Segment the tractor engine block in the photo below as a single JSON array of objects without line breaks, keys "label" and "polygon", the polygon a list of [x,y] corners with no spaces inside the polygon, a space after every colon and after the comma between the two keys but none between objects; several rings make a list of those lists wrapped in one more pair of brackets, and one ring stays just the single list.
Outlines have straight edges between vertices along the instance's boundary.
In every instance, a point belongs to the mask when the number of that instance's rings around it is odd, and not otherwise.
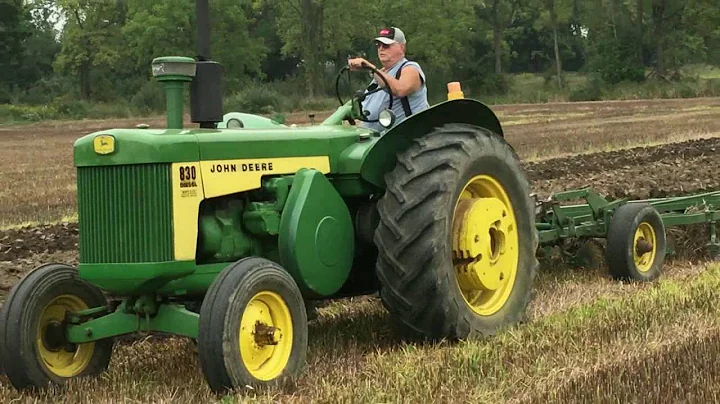
[{"label": "tractor engine block", "polygon": [[207,200],[201,204],[198,221],[198,245],[197,262],[202,263],[231,262],[252,255],[277,258],[277,239],[279,231],[281,214],[287,198],[291,181],[289,176],[265,180],[260,189],[240,194],[235,194]]}]

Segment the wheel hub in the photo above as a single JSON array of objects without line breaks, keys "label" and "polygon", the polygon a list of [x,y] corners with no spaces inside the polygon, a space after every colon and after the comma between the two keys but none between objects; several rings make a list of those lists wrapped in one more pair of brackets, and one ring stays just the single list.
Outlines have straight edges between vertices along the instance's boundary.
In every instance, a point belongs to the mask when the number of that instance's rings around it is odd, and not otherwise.
[{"label": "wheel hub", "polygon": [[48,322],[42,335],[42,341],[44,348],[51,352],[57,352],[69,345],[66,340],[64,333],[64,328],[61,322],[52,320]]},{"label": "wheel hub", "polygon": [[453,251],[455,268],[462,289],[477,289],[489,291],[497,290],[507,278],[506,269],[502,264],[501,259],[506,252],[508,247],[506,241],[512,225],[505,206],[498,198],[473,198],[460,201],[457,210],[453,233],[454,239]]},{"label": "wheel hub", "polygon": [[280,341],[282,337],[282,334],[279,328],[271,326],[269,326],[266,324],[258,321],[255,325],[254,336],[255,342],[258,346],[262,347],[268,345],[277,345]]},{"label": "wheel hub", "polygon": [[288,308],[280,296],[272,292],[259,292],[247,305],[241,319],[239,334],[239,341],[241,356],[246,367],[253,376],[261,380],[269,380],[281,374],[287,364],[292,346],[292,322]]},{"label": "wheel hub", "polygon": [[656,254],[656,250],[655,246],[656,242],[655,237],[655,233],[651,225],[648,223],[643,222],[637,229],[634,236],[634,246],[633,251],[635,264],[639,271],[645,272],[651,269]]}]

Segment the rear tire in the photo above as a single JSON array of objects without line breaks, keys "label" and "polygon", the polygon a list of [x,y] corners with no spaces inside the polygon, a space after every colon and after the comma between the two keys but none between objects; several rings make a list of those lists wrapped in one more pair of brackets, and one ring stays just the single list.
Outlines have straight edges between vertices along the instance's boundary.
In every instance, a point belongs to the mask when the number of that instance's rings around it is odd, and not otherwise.
[{"label": "rear tire", "polygon": [[257,388],[277,383],[299,374],[306,359],[308,326],[306,308],[299,288],[289,273],[276,263],[262,258],[250,257],[241,260],[229,266],[218,275],[205,296],[200,313],[198,339],[199,362],[211,390],[217,393],[249,386]]},{"label": "rear tire", "polygon": [[112,338],[76,345],[69,344],[64,340],[63,329],[65,312],[83,310],[107,305],[107,300],[99,289],[79,277],[76,270],[69,266],[58,264],[48,264],[37,268],[25,276],[19,283],[14,286],[2,309],[0,354],[5,365],[5,371],[13,386],[18,389],[40,388],[52,385],[60,385],[72,378],[98,375],[107,369],[112,354],[113,344]]},{"label": "rear tire", "polygon": [[[612,216],[607,238],[606,258],[610,273],[615,279],[645,282],[653,280],[660,276],[665,257],[667,244],[665,227],[661,216],[655,208],[648,204],[633,203],[620,206]],[[649,245],[643,244],[642,240],[648,241]]]},{"label": "rear tire", "polygon": [[399,327],[411,338],[422,337],[433,339],[460,339],[493,334],[501,327],[524,321],[538,264],[535,254],[538,244],[533,202],[530,197],[529,186],[514,151],[501,137],[483,128],[458,124],[445,126],[416,140],[407,150],[399,155],[395,169],[386,175],[387,190],[378,205],[381,221],[374,238],[379,250],[377,265],[381,299]]}]

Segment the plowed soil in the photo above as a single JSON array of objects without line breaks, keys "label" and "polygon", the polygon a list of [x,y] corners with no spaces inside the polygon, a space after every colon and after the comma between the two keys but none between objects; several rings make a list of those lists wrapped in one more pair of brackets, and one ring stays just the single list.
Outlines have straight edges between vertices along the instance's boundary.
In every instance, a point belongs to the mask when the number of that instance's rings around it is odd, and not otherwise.
[{"label": "plowed soil", "polygon": [[711,138],[676,143],[653,147],[639,147],[625,150],[597,153],[545,160],[540,162],[526,164],[527,174],[534,192],[543,197],[555,192],[588,186],[612,199],[622,198],[641,199],[675,196],[720,190],[720,143],[720,138]]}]

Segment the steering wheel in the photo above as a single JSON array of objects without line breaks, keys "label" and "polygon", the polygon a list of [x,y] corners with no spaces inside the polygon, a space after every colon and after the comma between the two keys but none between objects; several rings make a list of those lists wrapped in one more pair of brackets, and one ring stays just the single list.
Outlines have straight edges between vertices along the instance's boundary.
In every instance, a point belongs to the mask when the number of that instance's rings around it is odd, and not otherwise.
[{"label": "steering wheel", "polygon": [[[388,109],[392,109],[393,102],[393,98],[390,92],[390,85],[386,78],[380,74],[378,70],[368,65],[363,65],[363,68],[371,71],[379,76],[383,81],[385,85],[384,87],[377,86],[377,87],[369,91],[357,90],[356,96],[361,106],[362,103],[368,95],[381,91],[386,91],[390,95],[390,99]],[[345,104],[340,95],[339,86],[340,78],[345,71],[347,71],[347,76],[348,84],[350,84],[350,69],[348,66],[344,66],[337,75],[335,84],[337,96],[341,106]],[[362,117],[357,119],[362,121],[371,123],[374,122],[378,122],[378,119],[370,120],[365,117],[364,111],[361,111]]]}]

